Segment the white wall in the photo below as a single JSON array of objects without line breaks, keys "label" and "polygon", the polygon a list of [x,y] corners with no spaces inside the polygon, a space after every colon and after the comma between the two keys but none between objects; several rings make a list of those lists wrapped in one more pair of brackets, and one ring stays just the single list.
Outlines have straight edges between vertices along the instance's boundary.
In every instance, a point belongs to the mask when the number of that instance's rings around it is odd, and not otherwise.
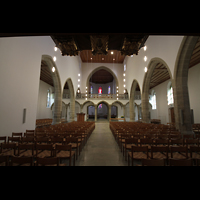
[{"label": "white wall", "polygon": [[194,115],[194,123],[200,123],[200,63],[195,66],[189,69],[188,78],[188,84],[189,94],[190,104],[190,108],[193,109]]},{"label": "white wall", "polygon": [[47,90],[50,89],[52,90],[50,91],[54,91],[54,87],[53,87],[50,85],[40,80],[39,89],[38,99],[37,110],[37,119],[52,118],[52,112],[51,107],[49,108],[46,107],[47,99]]},{"label": "white wall", "polygon": [[[39,90],[39,86],[41,63],[41,59],[42,55],[49,55],[53,58],[55,55],[57,58],[56,65],[60,76],[62,88],[63,87],[67,79],[71,78],[74,85],[74,90],[77,90],[78,75],[81,71],[81,64],[79,56],[73,57],[62,56],[59,50],[55,53],[54,49],[55,45],[50,36],[42,36],[40,37],[18,37],[0,38],[0,66],[1,70],[0,77],[0,100],[1,104],[0,109],[0,126],[1,128],[0,135],[10,136],[14,132],[24,132],[28,129],[35,129],[35,122],[37,115],[37,107]],[[23,112],[24,107],[27,109],[26,118],[26,123],[22,124]]]},{"label": "white wall", "polygon": [[[183,36],[149,36],[145,44],[147,46],[147,50],[145,51],[144,52],[143,48],[140,50],[138,55],[133,55],[133,57],[130,57],[126,56],[126,61],[125,59],[127,69],[126,72],[126,82],[128,93],[130,94],[132,83],[135,78],[138,81],[140,88],[142,94],[142,89],[145,72],[144,73],[144,68],[148,66],[151,59],[156,57],[160,58],[165,61],[171,71],[172,77],[174,73],[174,69],[178,51],[183,38]],[[147,56],[147,60],[145,63],[144,59],[144,56]]]}]

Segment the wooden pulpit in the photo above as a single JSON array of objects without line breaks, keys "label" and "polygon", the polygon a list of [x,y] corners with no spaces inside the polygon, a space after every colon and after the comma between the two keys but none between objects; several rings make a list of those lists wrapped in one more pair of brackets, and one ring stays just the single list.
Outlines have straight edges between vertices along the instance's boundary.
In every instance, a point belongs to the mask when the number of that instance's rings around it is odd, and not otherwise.
[{"label": "wooden pulpit", "polygon": [[86,121],[84,119],[85,113],[77,113],[77,121],[81,122]]}]

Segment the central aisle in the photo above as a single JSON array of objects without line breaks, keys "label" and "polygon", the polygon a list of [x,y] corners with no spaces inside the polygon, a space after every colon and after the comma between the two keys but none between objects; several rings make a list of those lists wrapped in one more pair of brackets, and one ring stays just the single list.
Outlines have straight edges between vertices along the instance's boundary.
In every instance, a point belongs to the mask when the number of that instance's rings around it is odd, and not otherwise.
[{"label": "central aisle", "polygon": [[91,135],[76,162],[76,166],[127,166],[127,162],[124,160],[123,155],[109,128],[109,123],[106,119],[106,121],[100,121],[95,123],[95,129]]}]

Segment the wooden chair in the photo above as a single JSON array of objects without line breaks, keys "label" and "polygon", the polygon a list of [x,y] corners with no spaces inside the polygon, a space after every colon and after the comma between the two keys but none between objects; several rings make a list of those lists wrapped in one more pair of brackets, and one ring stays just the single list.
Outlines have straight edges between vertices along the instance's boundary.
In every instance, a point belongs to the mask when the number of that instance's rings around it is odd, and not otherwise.
[{"label": "wooden chair", "polygon": [[74,149],[76,149],[76,160],[78,157],[78,153],[80,156],[80,143],[78,142],[78,138],[74,137],[70,137],[65,139],[67,140],[63,143],[69,145],[73,146],[72,147],[72,151]]},{"label": "wooden chair", "polygon": [[34,146],[36,145],[32,144],[19,144],[18,147],[18,156],[25,157],[23,156],[28,157],[34,156]]},{"label": "wooden chair", "polygon": [[6,136],[2,136],[1,138],[0,136],[0,141],[4,141],[5,142],[1,142],[0,145],[0,155],[1,153],[1,145],[2,143],[6,143],[7,136],[6,138]]},{"label": "wooden chair", "polygon": [[22,137],[21,139],[21,143],[24,144],[35,144],[35,141],[34,137]]},{"label": "wooden chair", "polygon": [[196,161],[200,160],[200,147],[196,146],[190,146],[190,157],[196,164],[198,167],[198,162]]},{"label": "wooden chair", "polygon": [[195,146],[199,147],[199,140],[197,139],[187,139],[186,138],[185,143],[188,149],[189,150],[191,146]]},{"label": "wooden chair", "polygon": [[50,138],[48,137],[36,137],[35,139],[37,144],[49,144],[50,142]]},{"label": "wooden chair", "polygon": [[163,159],[143,159],[142,162],[142,166],[165,166],[165,160]]},{"label": "wooden chair", "polygon": [[15,143],[17,146],[18,144],[21,140],[21,137],[8,137],[8,143]]},{"label": "wooden chair", "polygon": [[179,146],[171,146],[170,149],[171,154],[171,158],[178,159],[188,159],[188,151],[187,147]]},{"label": "wooden chair", "polygon": [[12,132],[12,137],[22,137],[23,132],[22,134],[22,132],[18,133]]},{"label": "wooden chair", "polygon": [[28,133],[24,133],[24,137],[28,137],[26,138],[30,137],[33,137],[34,139],[35,135],[33,132],[26,132]]},{"label": "wooden chair", "polygon": [[130,158],[132,162],[132,167],[133,165],[133,160],[137,160],[148,159],[149,157],[148,150],[148,146],[132,146],[131,150],[132,151],[128,153],[128,166],[130,166]]},{"label": "wooden chair", "polygon": [[149,151],[151,148],[151,147],[154,143],[153,144],[153,139],[149,139],[145,138],[146,139],[140,139],[140,144],[139,142],[140,146],[146,146],[147,144]]},{"label": "wooden chair", "polygon": [[125,152],[125,160],[127,160],[127,150],[131,151],[132,146],[135,145],[133,146],[138,146],[138,139],[133,138],[129,138],[125,139],[125,144],[123,146],[123,157]]},{"label": "wooden chair", "polygon": [[61,159],[69,159],[69,166],[71,166],[71,160],[73,156],[74,158],[74,167],[75,165],[75,151],[72,151],[72,145],[56,145],[55,150],[55,156]]},{"label": "wooden chair", "polygon": [[[36,157],[46,158],[49,157],[53,157],[54,155],[54,149],[52,144],[36,144]],[[38,151],[41,150],[40,152]],[[59,144],[58,146],[60,146]]]},{"label": "wooden chair", "polygon": [[16,154],[16,143],[5,143],[7,144],[2,143],[1,146],[1,155],[8,156],[15,156]]},{"label": "wooden chair", "polygon": [[27,166],[32,166],[33,164],[33,157],[32,156],[30,157],[17,157],[13,156],[15,157],[11,157],[11,166],[12,166],[14,165],[13,164],[17,164],[19,165],[15,165],[13,166],[22,166],[20,165]]},{"label": "wooden chair", "polygon": [[169,139],[155,139],[155,145],[161,147],[165,147],[165,146],[169,147]]},{"label": "wooden chair", "polygon": [[171,139],[171,145],[176,146],[184,146],[184,140],[182,139]]},{"label": "wooden chair", "polygon": [[168,161],[168,157],[169,147],[167,146],[157,147],[159,146],[152,146],[151,149],[151,159],[162,159]]},{"label": "wooden chair", "polygon": [[0,166],[8,166],[9,160],[9,156],[6,156],[0,155]]},{"label": "wooden chair", "polygon": [[192,160],[190,159],[169,159],[169,162],[170,166],[193,166]]},{"label": "wooden chair", "polygon": [[59,166],[59,158],[58,157],[44,158],[37,157],[36,160],[36,166]]}]

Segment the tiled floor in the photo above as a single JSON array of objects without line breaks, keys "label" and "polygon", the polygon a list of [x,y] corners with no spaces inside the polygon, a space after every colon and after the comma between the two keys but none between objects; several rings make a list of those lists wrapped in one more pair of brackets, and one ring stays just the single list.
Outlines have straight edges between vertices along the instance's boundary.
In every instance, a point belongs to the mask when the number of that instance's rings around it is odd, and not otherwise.
[{"label": "tiled floor", "polygon": [[109,122],[106,120],[100,119],[102,120],[98,120],[95,124],[95,129],[88,140],[81,153],[81,154],[76,161],[76,166],[127,166],[127,162],[125,161],[122,153],[110,130],[109,126]]}]

